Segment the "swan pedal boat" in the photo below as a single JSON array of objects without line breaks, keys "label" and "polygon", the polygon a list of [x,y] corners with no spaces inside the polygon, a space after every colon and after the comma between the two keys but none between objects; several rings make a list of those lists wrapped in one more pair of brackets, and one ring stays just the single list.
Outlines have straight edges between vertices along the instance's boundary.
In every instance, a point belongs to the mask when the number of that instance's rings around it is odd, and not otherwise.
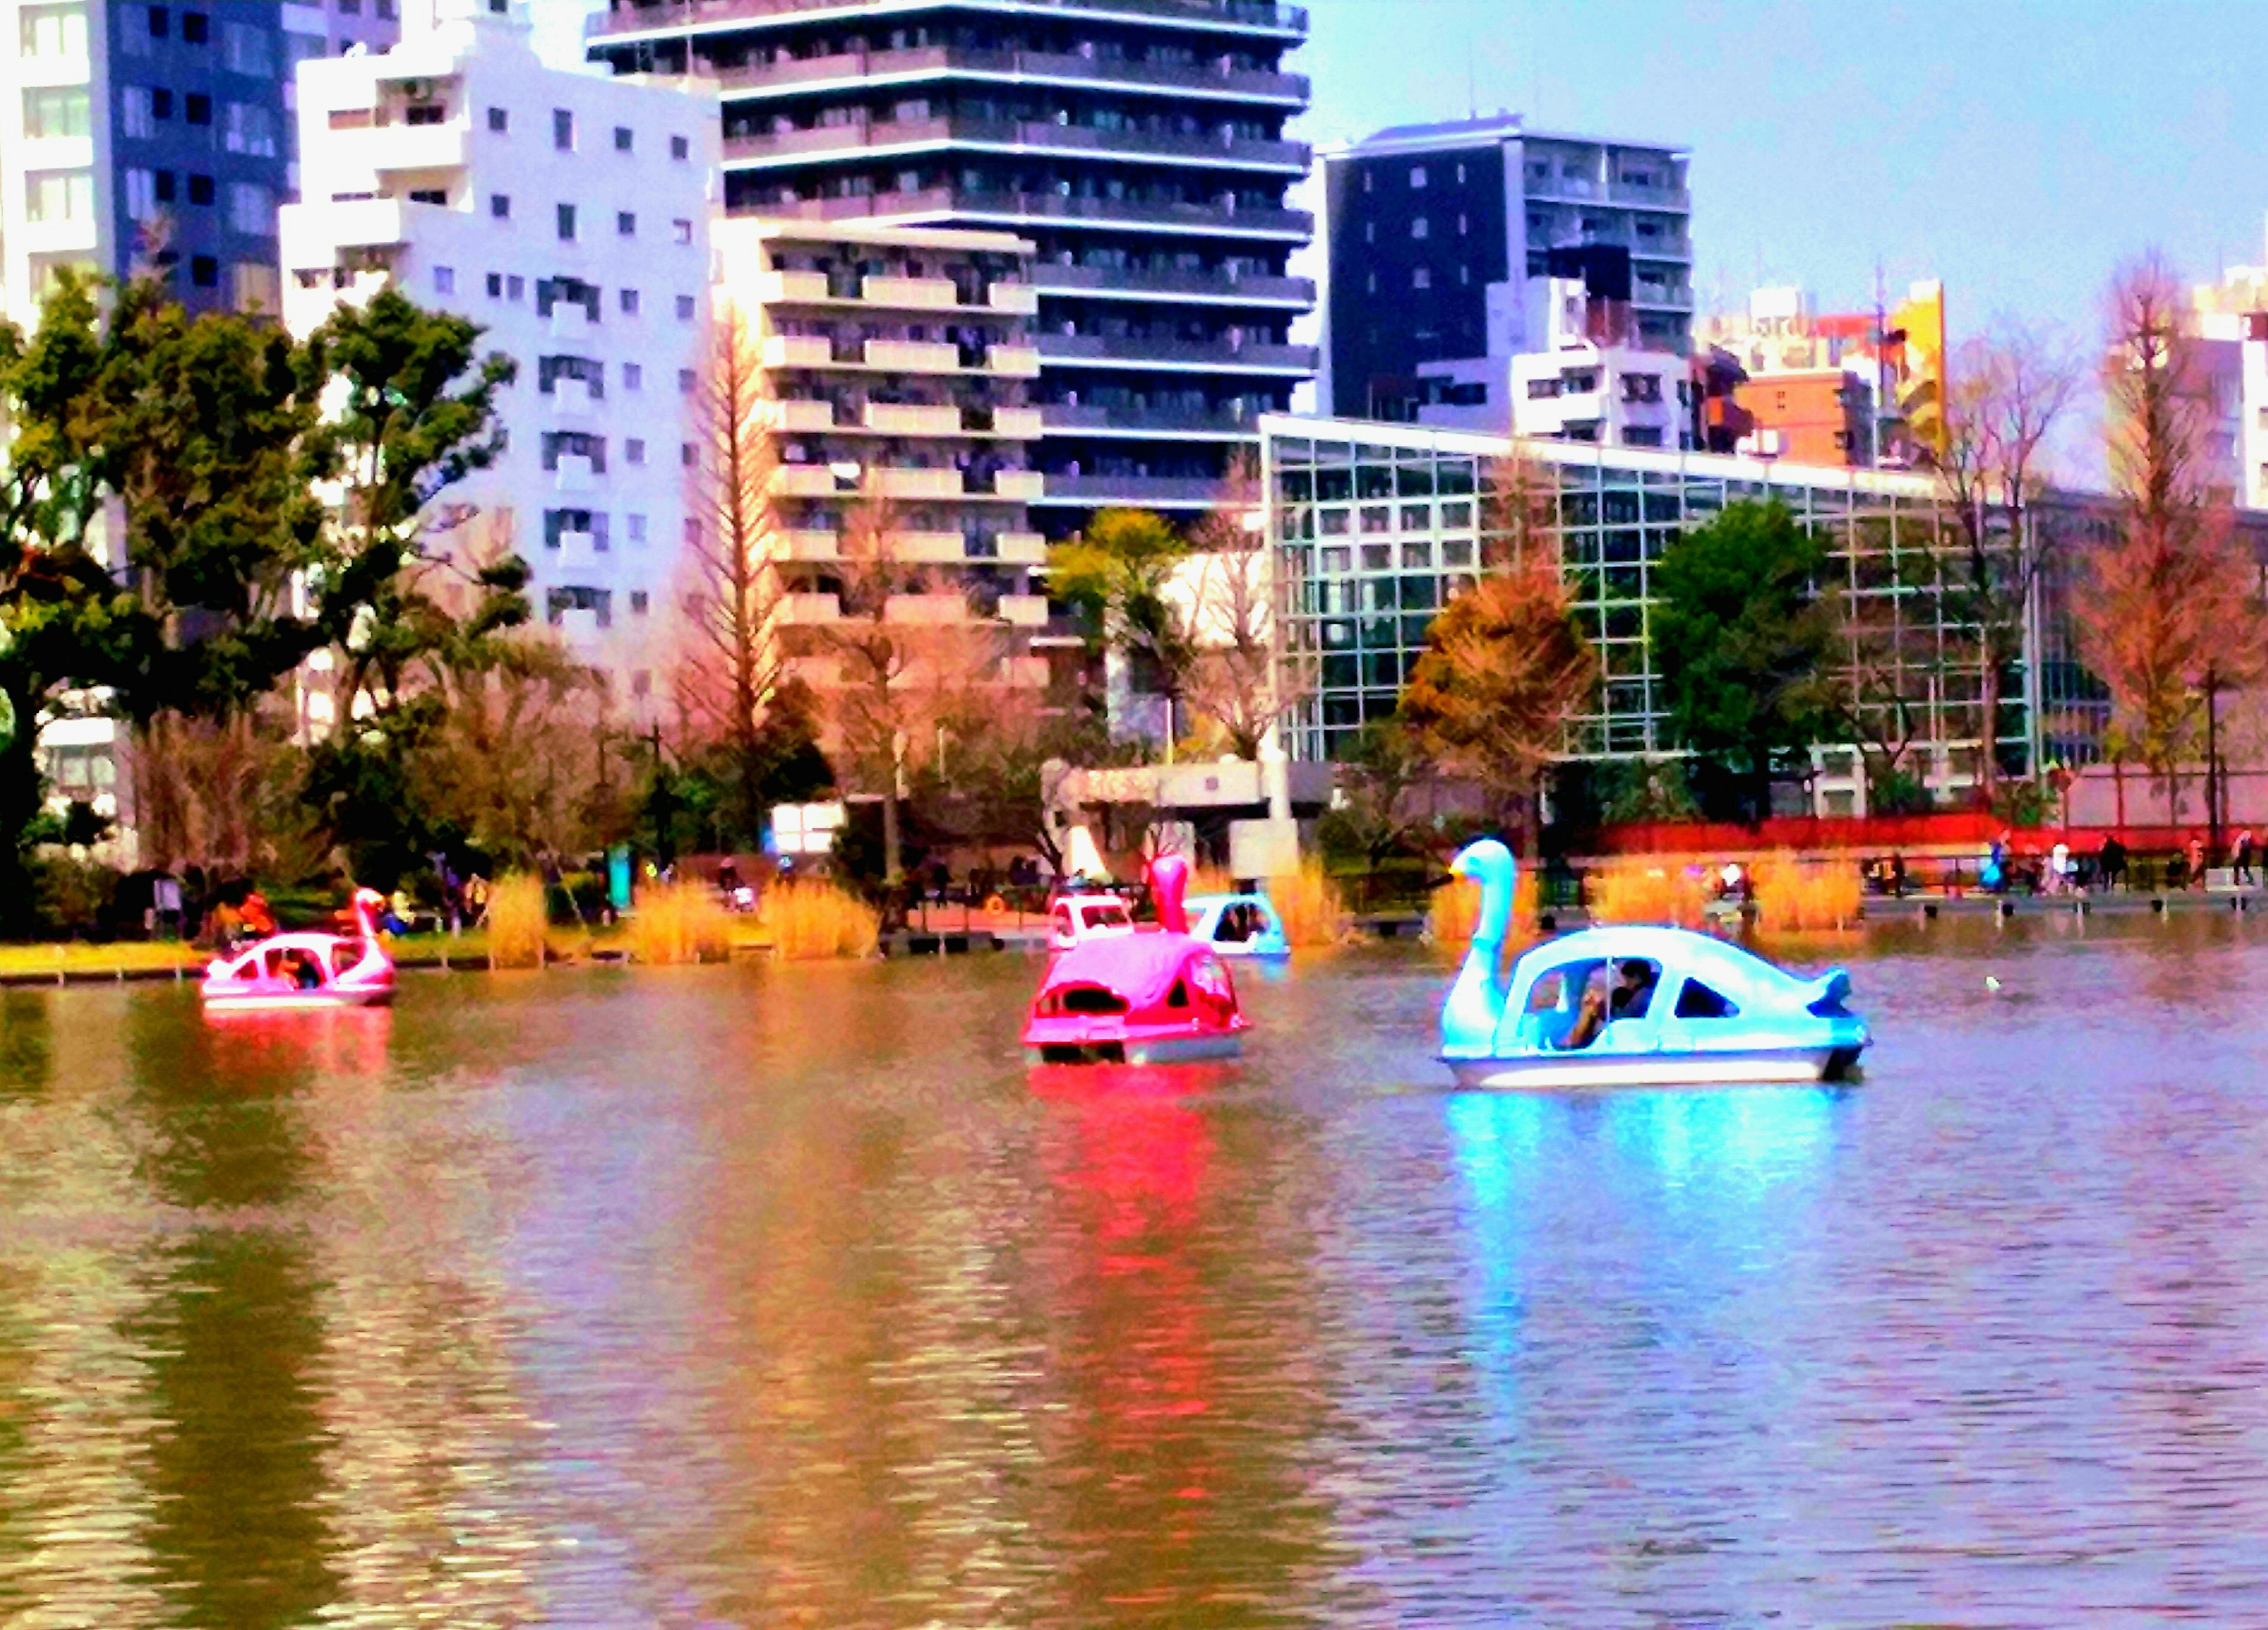
[{"label": "swan pedal boat", "polygon": [[[210,1014],[327,1010],[390,1004],[394,995],[395,967],[380,942],[375,915],[382,899],[372,890],[358,890],[352,904],[360,933],[356,937],[316,931],[286,932],[267,936],[230,955],[212,959],[199,989],[204,1009]],[[295,953],[311,962],[320,977],[315,986],[301,986],[289,971]]]},{"label": "swan pedal boat", "polygon": [[1237,1057],[1249,1021],[1242,1014],[1231,976],[1214,947],[1189,933],[1185,902],[1187,864],[1176,856],[1164,856],[1151,866],[1151,881],[1161,927],[1107,933],[1080,940],[1053,959],[1033,1002],[1020,1041],[1029,1064],[1124,1063],[1137,1065],[1174,1064]]},{"label": "swan pedal boat", "polygon": [[[1187,903],[1193,936],[1210,944],[1219,955],[1229,957],[1287,957],[1291,951],[1281,922],[1266,896],[1257,892],[1192,896]],[[1240,938],[1236,930],[1242,926],[1252,931]],[[1232,914],[1239,907],[1245,908],[1241,918]]]},{"label": "swan pedal boat", "polygon": [[[1807,982],[1741,948],[1705,934],[1667,926],[1612,926],[1564,935],[1529,949],[1504,977],[1498,972],[1517,869],[1508,849],[1484,839],[1458,854],[1451,870],[1478,881],[1484,891],[1478,931],[1442,1010],[1440,1057],[1462,1088],[1544,1089],[1823,1082],[1850,1078],[1871,1037],[1862,1019],[1846,1009],[1850,977],[1839,969]],[[1587,985],[1599,980],[1610,989],[1624,963],[1648,963],[1652,986],[1638,1012],[1610,1018],[1587,1044],[1569,1048]]]}]

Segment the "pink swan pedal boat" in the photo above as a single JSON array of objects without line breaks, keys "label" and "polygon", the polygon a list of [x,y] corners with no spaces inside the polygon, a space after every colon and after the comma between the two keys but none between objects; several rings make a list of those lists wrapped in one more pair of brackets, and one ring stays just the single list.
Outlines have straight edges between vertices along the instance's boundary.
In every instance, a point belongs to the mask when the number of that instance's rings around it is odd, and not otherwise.
[{"label": "pink swan pedal boat", "polygon": [[1236,1057],[1249,1022],[1242,1014],[1228,969],[1208,942],[1190,936],[1186,911],[1187,862],[1167,855],[1149,868],[1161,928],[1086,938],[1055,957],[1033,1002],[1021,1040],[1027,1061],[1034,1064],[1108,1063],[1163,1064]]},{"label": "pink swan pedal boat", "polygon": [[268,936],[227,956],[213,958],[200,987],[204,1010],[212,1014],[335,1009],[390,1004],[394,988],[394,966],[379,941],[376,916],[383,898],[372,889],[357,890],[352,909],[360,932],[355,937],[320,932],[286,932]]}]

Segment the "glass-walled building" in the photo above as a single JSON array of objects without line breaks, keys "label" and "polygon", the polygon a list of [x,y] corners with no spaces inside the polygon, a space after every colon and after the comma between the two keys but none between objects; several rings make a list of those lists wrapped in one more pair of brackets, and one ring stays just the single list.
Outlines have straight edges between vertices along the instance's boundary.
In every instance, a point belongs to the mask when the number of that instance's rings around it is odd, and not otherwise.
[{"label": "glass-walled building", "polygon": [[[1648,644],[1654,565],[1675,536],[1738,500],[1780,503],[1825,540],[1843,631],[1859,741],[1814,749],[1814,807],[1824,814],[1866,809],[1865,746],[1947,801],[1975,785],[1986,734],[1984,666],[1936,483],[1924,475],[1788,464],[1731,456],[1523,439],[1538,523],[1557,527],[1577,611],[1601,658],[1602,678],[1592,709],[1571,723],[1570,756],[1594,760],[1638,760],[1676,754]],[[1366,722],[1391,715],[1434,615],[1510,541],[1498,534],[1489,485],[1514,447],[1507,439],[1401,424],[1271,416],[1262,420],[1268,522],[1288,585],[1287,641],[1314,656],[1315,684],[1291,720],[1289,750],[1300,760],[1336,756]],[[2025,623],[2020,657],[2002,668],[1995,750],[2005,773],[2095,759],[2109,711],[2106,692],[2081,664],[2068,608],[2086,551],[2110,536],[2108,499],[2058,494],[2036,507],[2033,523],[2057,541]]]}]

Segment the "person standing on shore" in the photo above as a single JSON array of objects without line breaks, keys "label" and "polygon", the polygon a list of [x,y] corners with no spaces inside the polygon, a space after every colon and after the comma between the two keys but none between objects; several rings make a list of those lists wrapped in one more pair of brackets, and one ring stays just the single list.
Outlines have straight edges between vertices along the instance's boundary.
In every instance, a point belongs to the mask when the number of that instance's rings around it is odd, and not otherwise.
[{"label": "person standing on shore", "polygon": [[2240,830],[2235,838],[2233,854],[2235,883],[2241,887],[2250,887],[2255,881],[2252,872],[2254,838],[2250,828]]},{"label": "person standing on shore", "polygon": [[2187,852],[2188,873],[2185,881],[2190,889],[2201,891],[2205,888],[2206,861],[2205,847],[2202,840],[2193,837],[2190,841]]},{"label": "person standing on shore", "polygon": [[2105,837],[2098,852],[2096,870],[2102,885],[2106,890],[2114,887],[2123,887],[2126,871],[2126,850],[2115,833]]}]

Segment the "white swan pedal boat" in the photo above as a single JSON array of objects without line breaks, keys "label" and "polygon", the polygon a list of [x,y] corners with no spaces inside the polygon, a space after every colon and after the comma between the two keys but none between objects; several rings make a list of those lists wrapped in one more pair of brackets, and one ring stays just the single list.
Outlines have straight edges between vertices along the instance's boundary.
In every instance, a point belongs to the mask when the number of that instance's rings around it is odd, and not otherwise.
[{"label": "white swan pedal boat", "polygon": [[1805,981],[1723,940],[1668,926],[1613,926],[1560,936],[1528,950],[1505,976],[1498,973],[1517,869],[1508,849],[1484,839],[1459,853],[1451,869],[1481,883],[1483,897],[1477,933],[1441,1011],[1441,1058],[1463,1088],[1548,1090],[1608,1087],[1671,1087],[1829,1081],[1849,1078],[1871,1038],[1863,1020],[1848,1010],[1849,977],[1840,969]]}]

